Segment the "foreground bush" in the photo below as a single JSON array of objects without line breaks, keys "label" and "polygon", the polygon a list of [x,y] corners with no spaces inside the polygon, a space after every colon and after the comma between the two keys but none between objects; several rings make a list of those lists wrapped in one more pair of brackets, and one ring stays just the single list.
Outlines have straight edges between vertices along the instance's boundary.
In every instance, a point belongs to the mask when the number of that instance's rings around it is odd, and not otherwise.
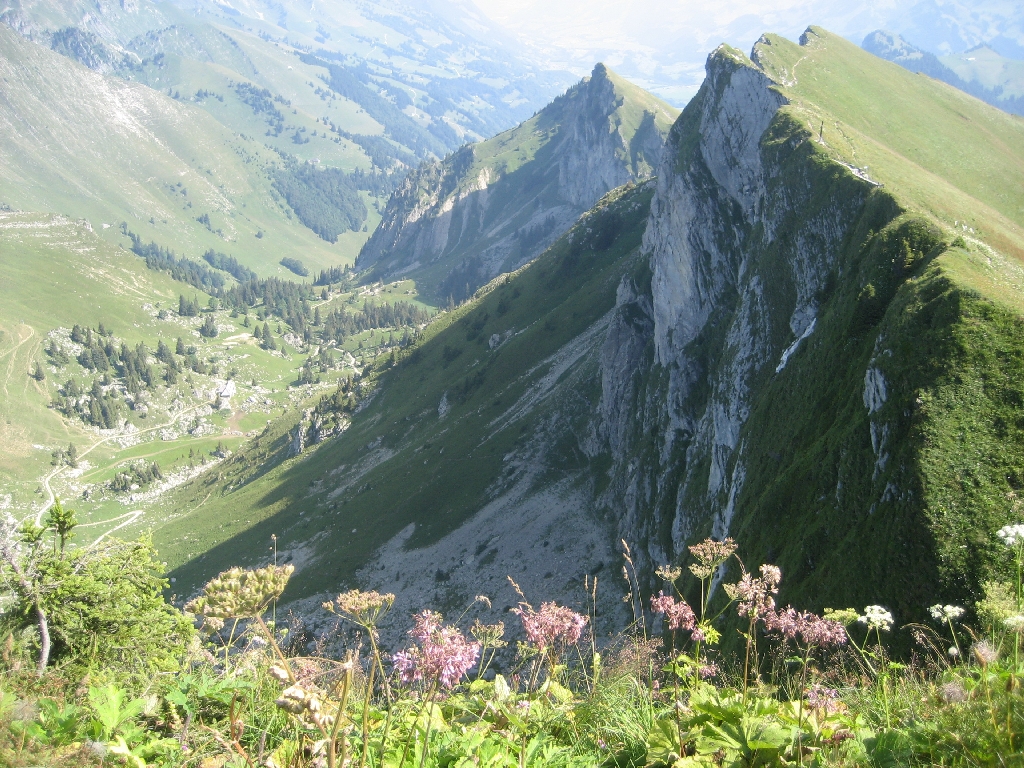
[{"label": "foreground bush", "polygon": [[[828,611],[822,616],[775,604],[783,574],[771,564],[741,573],[740,581],[713,589],[715,578],[736,555],[732,540],[690,546],[688,563],[658,569],[663,586],[615,643],[598,647],[590,631],[591,617],[549,602],[535,607],[513,582],[521,602],[514,612],[524,640],[511,648],[502,623],[461,628],[428,609],[416,614],[407,649],[388,654],[379,646],[378,627],[390,618],[395,596],[353,590],[324,605],[359,635],[341,658],[304,654],[302,640],[268,619],[292,572],[291,566],[226,570],[183,613],[155,598],[163,577],[146,542],[81,549],[64,547],[74,525],[51,522],[48,532],[23,528],[5,552],[8,599],[3,691],[0,695],[0,765],[261,766],[513,767],[544,766],[1023,765],[1024,703],[1020,642],[1024,627],[1021,572],[1024,562],[1024,525],[1004,527],[998,534],[1017,568],[1014,582],[988,584],[975,609],[981,629],[965,626],[962,606],[933,605],[933,624],[904,627],[916,638],[918,654],[901,664],[885,653],[894,622],[884,606]],[[42,646],[32,638],[40,604],[56,637],[52,661],[36,676]],[[721,630],[739,624],[743,651],[734,657],[721,653]],[[676,587],[685,567],[700,582],[699,599],[691,606]],[[627,547],[625,571],[635,607],[640,601]],[[151,619],[148,627],[117,620],[129,609]],[[207,640],[189,640],[193,621]],[[152,643],[158,631],[171,639],[158,648]],[[71,578],[53,569],[74,562]]]}]

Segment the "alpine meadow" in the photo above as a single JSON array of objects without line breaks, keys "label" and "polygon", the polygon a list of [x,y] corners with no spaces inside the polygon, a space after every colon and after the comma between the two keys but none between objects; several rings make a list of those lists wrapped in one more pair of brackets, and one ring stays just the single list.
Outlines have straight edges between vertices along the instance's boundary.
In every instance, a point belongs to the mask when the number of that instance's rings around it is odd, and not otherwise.
[{"label": "alpine meadow", "polygon": [[696,768],[794,766],[1024,766],[1024,10],[988,0],[800,5],[724,3],[494,0],[9,0],[0,18],[0,767],[335,768]]}]

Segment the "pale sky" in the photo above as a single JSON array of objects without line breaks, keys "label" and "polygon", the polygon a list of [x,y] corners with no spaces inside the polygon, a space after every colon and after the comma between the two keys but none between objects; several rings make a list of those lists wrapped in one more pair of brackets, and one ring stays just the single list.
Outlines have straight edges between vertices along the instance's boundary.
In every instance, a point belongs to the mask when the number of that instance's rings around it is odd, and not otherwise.
[{"label": "pale sky", "polygon": [[526,48],[542,61],[583,75],[598,59],[643,86],[676,103],[687,100],[702,80],[704,59],[721,41],[748,51],[762,32],[776,32],[795,40],[808,25],[817,24],[860,44],[866,34],[880,28],[902,34],[912,43],[935,52],[958,52],[999,35],[1024,47],[1024,3],[1017,0],[878,0],[871,2],[832,0],[775,0],[766,3],[747,0],[719,0],[715,3],[686,0],[473,0],[484,13],[517,36]]}]

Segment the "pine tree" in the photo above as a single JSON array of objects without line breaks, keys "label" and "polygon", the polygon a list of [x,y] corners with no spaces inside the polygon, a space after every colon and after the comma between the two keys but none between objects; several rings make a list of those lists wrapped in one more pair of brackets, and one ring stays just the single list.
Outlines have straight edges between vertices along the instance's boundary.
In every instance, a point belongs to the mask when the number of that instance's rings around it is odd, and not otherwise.
[{"label": "pine tree", "polygon": [[176,341],[175,354],[183,356],[186,354],[186,348],[182,338],[178,337]]},{"label": "pine tree", "polygon": [[40,382],[44,381],[46,377],[45,372],[41,364],[37,360],[34,365],[33,371],[31,375],[35,380]]}]

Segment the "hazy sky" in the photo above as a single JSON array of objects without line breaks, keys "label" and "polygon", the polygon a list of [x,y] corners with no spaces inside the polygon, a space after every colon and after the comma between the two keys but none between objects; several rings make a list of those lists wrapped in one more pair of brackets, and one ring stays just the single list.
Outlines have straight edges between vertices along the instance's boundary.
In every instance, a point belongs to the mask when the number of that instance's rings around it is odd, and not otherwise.
[{"label": "hazy sky", "polygon": [[474,0],[485,14],[512,32],[543,62],[582,74],[599,60],[676,103],[689,99],[703,77],[703,64],[708,52],[724,41],[748,51],[762,32],[777,32],[795,40],[809,24],[821,25],[860,44],[866,34],[880,28],[904,35],[910,42],[937,53],[956,52],[997,37],[1012,45],[1024,46],[1024,3],[1019,0],[980,0],[957,2],[946,0],[877,0],[873,2],[848,2],[833,0],[797,0],[693,2],[689,0]]}]

